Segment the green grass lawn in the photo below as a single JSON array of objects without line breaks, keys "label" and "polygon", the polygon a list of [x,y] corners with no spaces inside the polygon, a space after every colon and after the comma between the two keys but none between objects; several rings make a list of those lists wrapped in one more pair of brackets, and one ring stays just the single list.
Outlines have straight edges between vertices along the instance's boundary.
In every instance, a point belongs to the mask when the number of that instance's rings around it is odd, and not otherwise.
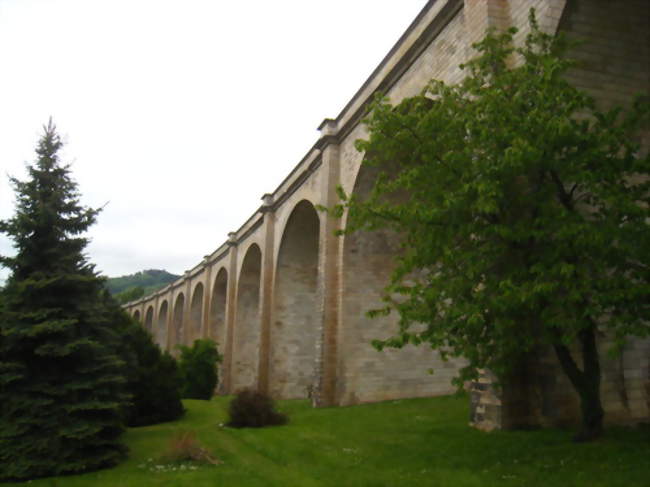
[{"label": "green grass lawn", "polygon": [[[290,416],[290,425],[269,428],[238,430],[220,427],[225,421],[228,398],[220,397],[210,401],[185,401],[188,413],[182,420],[155,426],[130,429],[125,438],[131,450],[129,459],[115,468],[83,475],[31,481],[28,485],[38,487],[235,486],[270,486],[293,487],[326,486],[342,487],[471,486],[561,486],[616,487],[650,486],[650,428],[629,429],[621,428],[607,430],[605,439],[589,444],[572,444],[570,431],[550,430],[482,433],[467,426],[468,399],[460,397],[402,400],[344,408],[312,409],[306,401],[282,401],[279,408]],[[180,430],[194,430],[199,440],[224,464],[172,470],[156,468],[172,434]]]}]

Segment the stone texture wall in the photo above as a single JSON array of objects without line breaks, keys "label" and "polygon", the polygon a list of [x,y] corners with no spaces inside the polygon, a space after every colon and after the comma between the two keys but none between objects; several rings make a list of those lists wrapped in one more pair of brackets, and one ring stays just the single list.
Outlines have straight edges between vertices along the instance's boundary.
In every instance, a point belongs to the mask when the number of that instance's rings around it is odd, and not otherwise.
[{"label": "stone texture wall", "polygon": [[317,296],[319,234],[320,223],[318,215],[312,204],[304,200],[295,207],[284,231],[277,262],[274,298],[274,309],[270,334],[270,392],[274,397],[289,398],[304,398],[309,395],[314,382],[314,374],[318,319]]},{"label": "stone texture wall", "polygon": [[175,352],[175,346],[184,344],[185,327],[183,322],[185,303],[185,299],[184,294],[180,293],[176,298],[174,306],[172,322],[170,329],[170,351]]},{"label": "stone texture wall", "polygon": [[155,336],[155,340],[163,351],[164,350],[167,349],[167,326],[169,310],[169,306],[167,300],[163,300],[159,310]]},{"label": "stone texture wall", "polygon": [[[568,79],[575,85],[591,93],[601,108],[629,104],[635,94],[650,92],[650,3],[643,0],[571,0],[565,1],[555,0],[547,2],[535,2],[541,26],[550,31],[557,29],[571,39],[581,41],[569,54],[580,63],[568,73]],[[576,423],[580,416],[578,396],[563,372],[552,349],[541,349],[522,368],[518,376],[513,378],[500,389],[494,388],[494,378],[486,371],[471,386],[472,408],[470,422],[483,429],[512,428],[525,425],[562,426]],[[621,356],[613,357],[607,352],[611,344],[601,335],[599,343],[602,372],[602,386],[601,391],[606,423],[632,423],[648,419],[650,415],[650,339],[630,338]],[[513,20],[517,26],[527,17],[530,6],[510,1]],[[528,29],[523,29],[518,38],[519,42]]]},{"label": "stone texture wall", "polygon": [[218,348],[221,354],[225,353],[226,335],[226,314],[227,298],[228,274],[226,268],[221,268],[217,274],[213,285],[210,305],[209,324],[207,335],[217,342]]},{"label": "stone texture wall", "polygon": [[[470,385],[471,406],[470,423],[481,429],[488,430],[503,428],[508,429],[535,426],[553,426],[557,427],[574,426],[580,422],[580,410],[579,397],[563,372],[552,349],[546,348],[537,351],[518,369],[517,374],[499,387],[495,386],[495,377],[486,371],[482,371],[480,378]],[[602,371],[601,398],[605,414],[605,424],[632,424],[647,420],[650,416],[650,339],[630,338],[621,355],[614,356],[610,353],[611,342],[600,336],[599,351]],[[579,363],[580,355],[577,350],[573,351]]]},{"label": "stone texture wall", "polygon": [[[400,250],[400,236],[385,230],[372,232],[356,232],[344,237],[341,300],[341,327],[339,331],[338,344],[340,352],[339,361],[337,397],[340,404],[350,404],[399,398],[438,395],[454,392],[451,382],[462,362],[457,360],[442,362],[437,352],[426,346],[415,347],[409,346],[402,349],[386,348],[380,353],[371,344],[374,339],[386,339],[398,331],[398,316],[394,313],[387,316],[368,318],[365,313],[371,309],[385,306],[382,300],[383,290],[390,281],[394,257]],[[354,194],[363,199],[368,196],[376,175],[375,171],[363,166],[354,189]],[[429,369],[435,370],[432,376]]]},{"label": "stone texture wall", "polygon": [[[588,41],[573,52],[582,63],[568,74],[571,81],[593,93],[603,106],[628,102],[634,92],[649,90],[648,62],[650,3],[646,0],[430,0],[417,18],[336,119],[326,119],[319,128],[321,137],[275,191],[264,196],[262,206],[222,245],[178,281],[153,295],[127,306],[128,311],[158,328],[159,343],[171,350],[177,344],[208,335],[218,340],[223,357],[220,392],[233,392],[244,387],[255,387],[279,397],[306,397],[311,388],[316,405],[333,405],[447,393],[451,391],[450,380],[462,362],[441,362],[436,353],[423,347],[378,352],[369,345],[373,338],[385,338],[398,330],[395,316],[370,321],[364,312],[381,304],[382,289],[388,281],[399,238],[383,231],[335,238],[332,231],[345,225],[345,216],[341,221],[315,212],[312,206],[337,204],[336,186],[340,184],[347,193],[367,191],[372,176],[362,169],[363,155],[354,148],[354,141],[367,135],[362,121],[365,107],[377,91],[387,94],[394,103],[419,92],[432,77],[454,84],[463,78],[459,65],[476,54],[471,44],[481,39],[487,28],[519,27],[518,42],[526,35],[529,9],[535,6],[540,26],[551,33],[559,30]],[[551,354],[542,350],[503,390],[496,390],[487,371],[472,387],[472,421],[483,428],[508,427],[529,423],[558,424],[575,417],[576,399]],[[603,393],[611,422],[647,416],[650,391],[649,342],[631,340],[621,360],[605,362]],[[146,312],[153,306],[153,318]]]},{"label": "stone texture wall", "polygon": [[204,288],[202,283],[198,283],[194,289],[190,306],[189,324],[188,329],[189,336],[188,345],[192,343],[195,340],[201,338],[202,317],[204,300]]},{"label": "stone texture wall", "polygon": [[231,376],[233,392],[246,388],[255,387],[257,380],[257,371],[259,359],[260,330],[259,325],[260,303],[261,257],[261,252],[258,246],[254,244],[249,248],[244,259],[238,281],[237,298],[237,306],[233,333],[234,339],[232,354],[232,365]]}]

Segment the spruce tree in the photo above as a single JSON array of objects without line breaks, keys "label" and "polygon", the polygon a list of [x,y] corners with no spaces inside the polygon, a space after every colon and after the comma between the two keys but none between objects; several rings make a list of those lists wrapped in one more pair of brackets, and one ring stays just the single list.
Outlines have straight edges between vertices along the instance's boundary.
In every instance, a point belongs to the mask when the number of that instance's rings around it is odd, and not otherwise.
[{"label": "spruce tree", "polygon": [[110,314],[102,302],[103,281],[83,253],[89,240],[82,235],[95,221],[99,210],[80,205],[76,182],[71,179],[69,166],[60,164],[59,153],[63,143],[50,120],[36,149],[37,161],[28,167],[27,181],[9,178],[16,192],[16,211],[12,218],[0,222],[0,230],[12,239],[16,252],[14,257],[1,257],[1,263],[10,269],[11,274],[2,293],[0,318],[0,480],[32,478],[81,472],[113,465],[125,456],[125,447],[119,442],[123,428],[120,414],[125,400],[123,370],[124,364],[117,354],[116,336],[110,324]]}]

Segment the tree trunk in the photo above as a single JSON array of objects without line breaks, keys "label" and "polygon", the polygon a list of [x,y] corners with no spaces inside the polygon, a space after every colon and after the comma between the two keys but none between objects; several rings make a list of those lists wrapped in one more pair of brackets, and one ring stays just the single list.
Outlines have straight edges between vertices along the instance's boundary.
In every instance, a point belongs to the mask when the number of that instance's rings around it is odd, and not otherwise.
[{"label": "tree trunk", "polygon": [[561,344],[553,346],[561,365],[580,397],[582,417],[582,429],[573,439],[580,442],[590,441],[602,435],[604,411],[600,399],[600,389],[601,375],[598,351],[596,346],[595,333],[596,328],[593,324],[579,332],[578,337],[582,352],[583,360],[583,370],[578,368],[568,348]]}]

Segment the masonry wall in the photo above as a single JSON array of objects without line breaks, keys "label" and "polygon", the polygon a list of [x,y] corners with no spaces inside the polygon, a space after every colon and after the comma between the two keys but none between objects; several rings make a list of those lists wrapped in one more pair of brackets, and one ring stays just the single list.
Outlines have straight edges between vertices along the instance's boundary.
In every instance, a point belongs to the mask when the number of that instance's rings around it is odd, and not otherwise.
[{"label": "masonry wall", "polygon": [[[536,7],[539,24],[550,33],[558,30],[589,40],[573,52],[583,63],[568,75],[573,82],[593,93],[604,106],[629,101],[635,91],[648,91],[649,3],[645,0],[430,0],[413,24],[336,118],[323,121],[319,140],[273,193],[264,195],[262,207],[220,247],[174,284],[134,304],[127,308],[157,332],[158,342],[169,349],[205,335],[217,339],[223,356],[220,391],[231,393],[245,387],[256,387],[278,397],[306,397],[312,394],[316,405],[334,405],[449,393],[451,380],[463,361],[443,362],[426,346],[378,352],[370,344],[373,339],[383,339],[397,332],[396,316],[369,320],[364,312],[381,305],[382,291],[389,277],[400,242],[398,236],[380,232],[333,237],[333,231],[345,225],[345,219],[337,220],[315,210],[316,205],[331,206],[338,202],[335,187],[340,184],[347,193],[366,194],[373,176],[362,165],[363,155],[354,148],[354,141],[367,135],[361,122],[366,105],[379,90],[396,103],[419,92],[432,77],[452,84],[463,79],[459,65],[475,55],[472,44],[482,38],[487,28],[520,27],[519,42],[526,35],[529,8]],[[480,427],[497,427],[534,422],[556,424],[575,418],[576,399],[552,355],[541,349],[536,361],[523,366],[520,376],[502,391],[495,391],[488,372],[474,385],[472,419]],[[606,362],[603,391],[610,420],[647,416],[650,390],[649,342],[633,340],[620,361]]]},{"label": "masonry wall", "polygon": [[[575,85],[587,91],[595,97],[600,107],[606,109],[616,105],[628,106],[635,94],[650,92],[650,3],[642,0],[570,0],[549,5],[550,19],[542,17],[548,29],[556,24],[560,32],[581,43],[572,49],[570,56],[580,63],[568,73],[568,79]],[[501,389],[495,390],[493,377],[486,371],[472,386],[472,410],[470,422],[483,429],[510,428],[527,425],[562,426],[575,424],[580,416],[579,399],[551,349],[540,349],[528,363]],[[650,416],[650,340],[630,337],[621,356],[611,357],[611,344],[605,336],[599,336],[599,349],[602,371],[601,393],[606,423],[632,423],[647,420]],[[519,19],[524,19],[529,10],[520,5],[511,12]],[[580,352],[573,350],[579,362]]]},{"label": "masonry wall", "polygon": [[258,246],[254,243],[248,249],[242,264],[238,280],[237,295],[237,304],[233,334],[232,365],[231,373],[232,387],[232,393],[247,388],[255,388],[258,378],[257,374],[260,352],[260,320],[261,290],[260,286],[261,278],[262,255]]},{"label": "masonry wall", "polygon": [[303,200],[294,209],[284,230],[277,260],[274,295],[274,308],[270,330],[270,367],[269,376],[270,392],[274,397],[289,398],[304,398],[308,396],[315,381],[314,374],[318,321],[317,292],[319,235],[320,223],[318,214],[312,204]]}]

